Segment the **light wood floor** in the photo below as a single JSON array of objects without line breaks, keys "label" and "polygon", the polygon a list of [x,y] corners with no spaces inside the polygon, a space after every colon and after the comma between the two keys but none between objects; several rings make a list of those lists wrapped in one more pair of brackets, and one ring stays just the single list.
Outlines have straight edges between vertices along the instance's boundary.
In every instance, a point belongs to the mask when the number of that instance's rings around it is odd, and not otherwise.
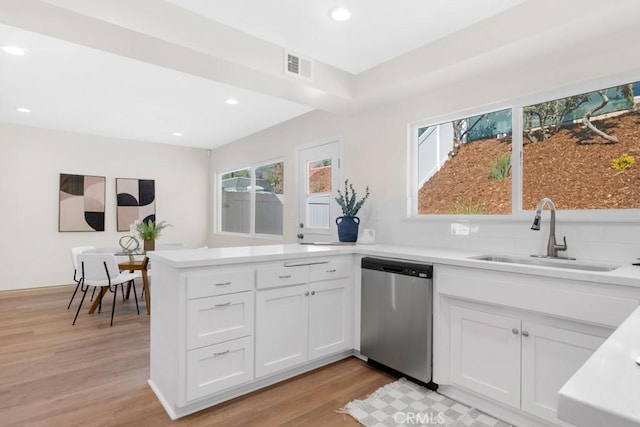
[{"label": "light wood floor", "polygon": [[140,303],[140,316],[136,314],[133,297],[124,304],[120,296],[117,302],[113,327],[109,326],[111,295],[105,296],[105,305],[101,314],[88,315],[88,296],[75,326],[71,325],[79,299],[78,295],[70,310],[66,309],[73,286],[0,292],[0,426],[295,426],[352,426],[359,425],[351,417],[334,412],[351,400],[364,397],[395,378],[371,367],[356,358],[350,358],[240,398],[216,406],[172,422],[146,383],[149,375],[149,318],[145,313],[144,299]]}]

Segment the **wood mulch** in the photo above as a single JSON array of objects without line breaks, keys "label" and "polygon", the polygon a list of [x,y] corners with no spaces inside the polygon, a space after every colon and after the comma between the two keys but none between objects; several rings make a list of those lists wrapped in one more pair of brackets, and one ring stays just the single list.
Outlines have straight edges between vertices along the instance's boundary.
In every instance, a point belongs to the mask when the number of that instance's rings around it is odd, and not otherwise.
[{"label": "wood mulch", "polygon": [[[542,142],[530,143],[526,138],[523,150],[523,209],[532,211],[543,197],[551,198],[558,209],[619,209],[640,208],[640,112],[630,112],[626,114],[594,122],[598,128],[618,138],[619,142],[612,144],[578,124],[563,127],[559,132]],[[501,181],[492,180],[489,176],[490,165],[501,155],[510,151],[511,145],[508,140],[488,139],[462,145],[458,154],[447,162],[419,191],[419,214],[450,214],[465,207],[476,207],[484,214],[510,214],[512,210],[511,203],[511,176]],[[625,153],[635,157],[637,163],[625,172],[611,168],[611,162]]]},{"label": "wood mulch", "polygon": [[331,192],[331,166],[323,166],[325,167],[312,168],[309,172],[309,187],[310,193],[316,193]]}]

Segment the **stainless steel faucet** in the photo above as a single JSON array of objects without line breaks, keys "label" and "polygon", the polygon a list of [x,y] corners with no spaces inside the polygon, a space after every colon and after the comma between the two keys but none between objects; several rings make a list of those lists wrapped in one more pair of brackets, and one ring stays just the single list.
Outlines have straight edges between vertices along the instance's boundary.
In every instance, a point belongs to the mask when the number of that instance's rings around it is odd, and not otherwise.
[{"label": "stainless steel faucet", "polygon": [[558,251],[566,251],[567,247],[566,236],[563,237],[563,244],[556,244],[555,227],[556,218],[555,220],[556,211],[555,206],[551,199],[547,198],[543,198],[537,205],[536,213],[531,228],[533,230],[539,231],[540,227],[542,210],[545,204],[549,205],[550,215],[550,225],[549,236],[547,246],[547,256],[537,255],[532,255],[532,256],[552,258],[560,258],[573,259],[575,258],[563,257],[558,257]]}]

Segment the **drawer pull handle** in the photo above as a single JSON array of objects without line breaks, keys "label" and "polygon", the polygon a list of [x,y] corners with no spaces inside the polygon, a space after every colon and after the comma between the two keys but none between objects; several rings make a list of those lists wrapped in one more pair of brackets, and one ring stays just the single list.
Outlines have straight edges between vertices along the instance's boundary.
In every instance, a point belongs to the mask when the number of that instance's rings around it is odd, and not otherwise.
[{"label": "drawer pull handle", "polygon": [[311,294],[312,296],[315,295],[315,291],[311,291]]},{"label": "drawer pull handle", "polygon": [[519,330],[516,328],[514,328],[510,331],[512,331],[512,333],[517,335],[518,333],[519,335]]},{"label": "drawer pull handle", "polygon": [[218,304],[213,305],[216,307],[223,307],[231,305],[231,302],[226,302],[228,303]]},{"label": "drawer pull handle", "polygon": [[283,266],[287,267],[306,266],[311,265],[326,264],[330,262],[326,259],[325,261],[321,261],[303,262],[285,262]]},{"label": "drawer pull handle", "polygon": [[522,331],[522,335],[525,337],[528,337],[529,335],[528,331]]},{"label": "drawer pull handle", "polygon": [[224,282],[220,283],[216,283],[215,286],[227,286],[232,284],[232,282]]},{"label": "drawer pull handle", "polygon": [[336,272],[336,269],[329,269],[331,270],[326,270],[327,273],[332,273]]},{"label": "drawer pull handle", "polygon": [[309,294],[309,291],[306,291],[305,294],[305,296],[309,296],[310,292]]},{"label": "drawer pull handle", "polygon": [[287,279],[293,277],[290,275],[279,275],[281,276],[277,276],[281,279]]},{"label": "drawer pull handle", "polygon": [[230,352],[229,348],[228,350],[222,352],[216,353],[214,353],[214,356],[220,356],[230,353]]}]

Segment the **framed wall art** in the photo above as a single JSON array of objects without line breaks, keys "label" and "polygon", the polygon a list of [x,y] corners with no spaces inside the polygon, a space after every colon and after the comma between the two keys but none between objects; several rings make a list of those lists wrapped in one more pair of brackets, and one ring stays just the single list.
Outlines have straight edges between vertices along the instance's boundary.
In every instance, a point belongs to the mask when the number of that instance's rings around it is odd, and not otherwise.
[{"label": "framed wall art", "polygon": [[67,174],[61,173],[59,184],[59,232],[76,231],[105,231],[105,194],[106,178],[102,176],[81,175]]},{"label": "framed wall art", "polygon": [[130,225],[137,220],[144,221],[151,220],[155,222],[155,181],[146,179],[116,178],[117,210],[117,231],[130,231]]}]

